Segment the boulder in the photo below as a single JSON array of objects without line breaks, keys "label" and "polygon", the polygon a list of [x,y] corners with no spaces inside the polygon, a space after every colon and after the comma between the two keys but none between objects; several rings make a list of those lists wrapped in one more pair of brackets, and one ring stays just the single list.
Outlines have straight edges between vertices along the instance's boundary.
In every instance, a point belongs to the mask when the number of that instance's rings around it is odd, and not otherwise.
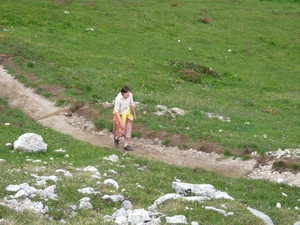
[{"label": "boulder", "polygon": [[43,139],[40,135],[33,133],[25,133],[19,137],[17,141],[14,142],[14,150],[19,150],[25,152],[43,152],[47,151],[47,145],[48,144],[44,143]]}]

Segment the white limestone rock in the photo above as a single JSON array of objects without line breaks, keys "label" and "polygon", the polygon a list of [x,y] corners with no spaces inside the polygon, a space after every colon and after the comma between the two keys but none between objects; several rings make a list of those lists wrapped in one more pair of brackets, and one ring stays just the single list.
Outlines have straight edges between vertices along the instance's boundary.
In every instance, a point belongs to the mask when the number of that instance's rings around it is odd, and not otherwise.
[{"label": "white limestone rock", "polygon": [[176,215],[172,217],[166,217],[166,220],[167,224],[187,224],[187,220],[185,216],[181,215]]},{"label": "white limestone rock", "polygon": [[18,150],[24,152],[43,152],[47,151],[47,144],[46,144],[41,136],[37,134],[33,133],[25,133],[19,137],[17,141],[14,142],[14,150]]}]

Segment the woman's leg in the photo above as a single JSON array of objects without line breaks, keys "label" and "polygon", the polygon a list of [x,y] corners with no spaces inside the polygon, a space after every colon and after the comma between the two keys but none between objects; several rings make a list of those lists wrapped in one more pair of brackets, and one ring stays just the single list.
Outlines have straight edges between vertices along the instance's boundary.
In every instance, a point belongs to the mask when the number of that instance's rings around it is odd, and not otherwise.
[{"label": "woman's leg", "polygon": [[117,116],[115,114],[113,117],[113,129],[112,133],[114,137],[114,144],[117,149],[119,146],[119,141],[120,137],[124,137],[125,135],[125,129],[123,129],[122,130],[121,125],[119,121]]},{"label": "woman's leg", "polygon": [[125,126],[125,130],[124,143],[124,147],[128,146],[129,144],[132,132],[132,122],[131,120],[127,118],[126,121]]}]

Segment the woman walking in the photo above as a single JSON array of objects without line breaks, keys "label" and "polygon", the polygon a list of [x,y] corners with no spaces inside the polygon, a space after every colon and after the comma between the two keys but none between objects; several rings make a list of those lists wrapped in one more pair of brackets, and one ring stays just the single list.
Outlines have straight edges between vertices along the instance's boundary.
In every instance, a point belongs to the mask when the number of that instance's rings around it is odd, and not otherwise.
[{"label": "woman walking", "polygon": [[125,86],[123,86],[120,92],[117,96],[115,100],[115,104],[113,114],[113,128],[114,144],[116,148],[119,148],[119,141],[121,137],[124,137],[124,144],[123,149],[128,151],[132,151],[133,149],[129,146],[129,142],[131,137],[132,129],[132,121],[136,120],[136,115],[135,108],[133,100],[133,96],[129,87]]}]

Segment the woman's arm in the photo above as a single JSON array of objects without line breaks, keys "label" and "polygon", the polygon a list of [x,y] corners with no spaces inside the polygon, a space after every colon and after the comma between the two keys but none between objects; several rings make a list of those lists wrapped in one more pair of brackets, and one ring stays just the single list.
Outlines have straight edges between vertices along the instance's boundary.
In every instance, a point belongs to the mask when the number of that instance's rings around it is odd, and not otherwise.
[{"label": "woman's arm", "polygon": [[130,108],[132,115],[133,113],[134,120],[136,120],[136,115],[135,106],[133,105],[131,105]]}]

